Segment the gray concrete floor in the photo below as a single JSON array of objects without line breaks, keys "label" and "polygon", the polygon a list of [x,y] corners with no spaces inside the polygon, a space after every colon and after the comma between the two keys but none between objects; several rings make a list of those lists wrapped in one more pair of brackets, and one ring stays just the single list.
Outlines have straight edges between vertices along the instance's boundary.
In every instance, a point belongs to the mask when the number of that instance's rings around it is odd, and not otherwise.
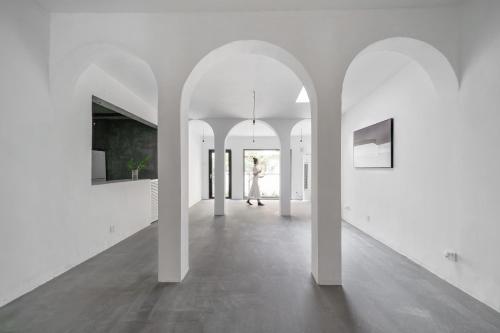
[{"label": "gray concrete floor", "polygon": [[157,228],[154,224],[106,251],[0,309],[0,332],[208,332],[379,332],[383,333],[398,332],[500,332],[500,315],[347,224],[343,228],[343,287],[328,287],[315,285],[309,272],[310,260],[310,230],[307,204],[293,203],[295,217],[288,219],[277,216],[278,201],[270,202],[263,208],[245,206],[243,202],[229,201],[226,217],[213,218],[212,201],[204,201],[192,208],[190,215],[190,272],[182,284],[157,284]]}]

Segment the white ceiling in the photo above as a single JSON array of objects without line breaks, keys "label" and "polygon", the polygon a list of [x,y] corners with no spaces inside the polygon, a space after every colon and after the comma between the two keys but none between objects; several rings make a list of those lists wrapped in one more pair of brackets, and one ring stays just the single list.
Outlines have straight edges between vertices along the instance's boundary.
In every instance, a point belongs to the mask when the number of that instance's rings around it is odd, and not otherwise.
[{"label": "white ceiling", "polygon": [[213,66],[202,78],[194,90],[190,108],[190,118],[196,119],[207,118],[251,118],[253,106],[253,90],[256,90],[256,118],[310,118],[310,104],[300,104],[295,102],[303,85],[297,76],[287,67],[271,58],[258,55],[239,55]]},{"label": "white ceiling", "polygon": [[344,81],[342,95],[342,112],[345,112],[371,94],[382,85],[408,65],[413,62],[410,58],[401,54],[392,52],[373,52],[357,57],[351,64],[346,74]]},{"label": "white ceiling", "polygon": [[253,11],[276,10],[314,10],[337,9],[361,9],[426,7],[459,4],[462,0],[272,0],[255,0],[251,1],[245,0],[38,0],[40,4],[48,10],[54,12],[155,12],[178,11]]}]

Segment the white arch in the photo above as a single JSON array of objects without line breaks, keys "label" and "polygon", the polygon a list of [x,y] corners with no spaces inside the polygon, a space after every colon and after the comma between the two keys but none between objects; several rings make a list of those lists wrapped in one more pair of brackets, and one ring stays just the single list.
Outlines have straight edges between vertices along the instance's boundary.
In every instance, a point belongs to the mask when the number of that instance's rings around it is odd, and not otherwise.
[{"label": "white arch", "polygon": [[[274,133],[271,135],[278,137],[279,140],[279,136],[275,128],[269,123],[264,120],[258,119],[257,118],[255,125],[256,126],[263,126],[268,129],[272,131]],[[252,124],[252,120],[241,120],[233,126],[232,127],[228,132],[226,136],[226,142],[228,138],[229,137],[234,135],[232,132],[239,126],[246,125],[244,124],[250,125]],[[252,136],[252,132],[248,132],[248,136]]]},{"label": "white arch", "polygon": [[[438,49],[427,43],[416,39],[405,37],[394,37],[375,42],[364,49],[356,55],[350,64],[346,72],[344,79],[344,84],[355,67],[358,60],[363,57],[375,52],[391,52],[400,54],[418,63],[428,74],[433,84],[437,94],[445,104],[456,103],[458,94],[459,82],[453,67],[449,61]],[[342,93],[344,96],[344,86]]]},{"label": "white arch", "polygon": [[311,119],[300,119],[302,120],[297,120],[297,121],[291,129],[290,131],[290,135],[292,136],[296,135],[300,135],[300,133],[298,129],[301,127],[304,128],[308,128],[308,131],[302,133],[305,135],[311,135],[311,129],[312,125],[311,123]]},{"label": "white arch", "polygon": [[[234,56],[244,54],[251,54],[269,57],[283,64],[292,70],[303,84],[309,97],[310,102],[311,116],[313,120],[313,125],[316,120],[317,108],[317,94],[312,80],[304,67],[295,57],[285,50],[273,44],[267,42],[256,40],[243,40],[232,42],[224,45],[212,51],[202,58],[192,71],[185,82],[182,90],[180,107],[181,117],[180,125],[181,141],[181,164],[187,165],[187,136],[186,125],[191,99],[194,91],[198,83],[201,79],[214,65]],[[182,184],[181,188],[187,188],[187,175],[181,171],[181,180]],[[187,211],[187,205],[182,203],[182,209]],[[183,192],[182,197],[187,198],[188,194]]]},{"label": "white arch", "polygon": [[[255,125],[257,128],[262,127],[269,131],[270,136],[275,137],[278,141],[278,145],[281,153],[281,145],[282,145],[280,136],[278,132],[274,126],[270,123],[264,120],[256,119]],[[241,120],[233,125],[228,131],[225,138],[225,149],[227,149],[228,141],[231,136],[234,136],[234,130],[240,126],[244,126],[246,125],[250,127],[252,126],[252,120]],[[250,130],[244,135],[252,138],[252,132]],[[280,206],[282,200],[284,200],[283,196],[280,195]],[[281,195],[281,178],[279,187]],[[256,140],[258,144],[258,137],[257,135]],[[244,187],[243,190],[244,193]]]},{"label": "white arch", "polygon": [[[124,72],[134,70],[129,76],[139,74],[149,89],[153,89],[152,98],[148,98],[144,101],[157,111],[158,105],[158,86],[156,78],[151,67],[147,62],[137,55],[130,51],[112,44],[104,43],[96,43],[76,48],[63,57],[50,64],[50,89],[53,100],[59,103],[61,99],[73,98],[74,90],[83,74],[92,66],[102,67],[103,61],[111,64],[119,62],[123,65],[121,70]],[[105,67],[100,69],[106,70]]]},{"label": "white arch", "polygon": [[214,136],[214,131],[212,125],[208,122],[202,119],[190,119],[189,122],[190,126],[196,126],[200,128],[205,129],[205,136],[209,137],[210,136]]},{"label": "white arch", "polygon": [[[443,53],[428,43],[411,38],[397,37],[374,42],[356,55],[346,71],[342,95],[344,112],[344,103],[346,83],[360,61],[376,54],[382,57],[397,55],[397,59],[403,57],[417,66],[419,76],[414,76],[413,79],[418,80],[419,87],[425,87],[425,91],[419,89],[415,92],[415,96],[422,96],[421,91],[432,94],[432,109],[441,111],[431,119],[425,121],[434,123],[430,127],[434,126],[434,131],[439,132],[439,144],[443,147],[453,147],[456,136],[456,121],[452,115],[458,110],[458,102],[459,80],[452,65]],[[454,167],[453,153],[445,157],[446,152],[428,149],[424,154],[428,154],[427,159],[432,161],[433,176],[425,178],[434,180],[436,173],[440,175],[440,186],[436,186],[436,196],[447,197],[441,189],[453,188],[455,181],[449,175],[453,173]],[[353,143],[347,140],[343,142],[343,158],[348,157],[342,167],[342,200],[350,201],[354,190],[352,186],[355,182],[349,181],[349,177],[354,177],[351,151]],[[352,139],[353,124],[358,125],[365,120],[374,120],[368,115],[367,108],[361,108],[363,113],[354,117],[355,121],[351,122],[347,121],[343,124],[348,126],[343,128],[343,140],[348,135]],[[396,125],[400,130],[396,135],[396,140],[410,142],[414,145],[401,145],[399,149],[405,148],[408,154],[408,147],[417,148],[416,139],[410,135],[402,138],[406,134],[402,126]],[[409,157],[405,157],[403,165],[398,172],[398,176],[416,177],[420,176],[410,167]],[[403,189],[395,189],[397,194],[407,194],[406,187],[411,185],[404,183]],[[416,153],[423,151],[416,149],[409,154],[416,157]],[[397,156],[405,155],[397,152],[398,144],[394,148]],[[369,192],[368,196],[372,196],[376,191]],[[405,126],[413,126],[408,121]],[[437,217],[442,212],[436,212]],[[442,124],[445,126],[439,126],[435,124]],[[417,124],[417,128],[423,124]],[[425,156],[419,156],[422,160]],[[435,225],[435,229],[441,227]]]},{"label": "white arch", "polygon": [[[159,234],[159,281],[181,281],[187,273],[189,268],[188,257],[188,228],[189,224],[188,205],[188,140],[188,112],[195,87],[203,76],[216,63],[240,54],[252,54],[270,57],[290,68],[302,82],[309,96],[313,128],[317,128],[317,93],[311,78],[301,63],[292,55],[283,49],[267,42],[255,40],[245,40],[241,41],[235,41],[224,45],[212,51],[201,59],[189,75],[182,89],[180,104],[180,119],[179,126],[180,142],[173,142],[180,145],[180,203],[179,218],[170,224],[160,223]],[[215,136],[214,140],[216,149],[223,152],[225,137],[217,134],[217,130],[214,126]],[[316,263],[317,249],[316,233],[313,233],[313,262]],[[223,170],[223,153],[220,153],[218,163],[216,158],[216,168]],[[314,212],[314,203],[313,206],[312,229],[316,231],[317,216]],[[226,132],[234,125],[230,119],[226,119],[224,127]],[[223,214],[224,209],[223,202],[220,208],[215,207],[216,215],[218,210]],[[162,217],[169,218],[165,215],[168,207],[164,207],[165,214],[160,211],[160,222]],[[316,196],[313,191],[313,204]],[[314,146],[317,140],[312,140]],[[313,272],[318,271],[314,267]]]},{"label": "white arch", "polygon": [[301,63],[292,55],[285,50],[277,46],[267,42],[256,40],[243,40],[229,43],[212,51],[203,58],[194,68],[187,79],[182,89],[181,102],[181,114],[185,114],[188,112],[190,100],[196,86],[203,76],[209,71],[212,66],[236,55],[243,54],[251,54],[269,57],[274,59],[291,69],[297,76],[304,85],[311,102],[311,113],[316,115],[317,109],[317,96],[315,87],[311,78]]}]

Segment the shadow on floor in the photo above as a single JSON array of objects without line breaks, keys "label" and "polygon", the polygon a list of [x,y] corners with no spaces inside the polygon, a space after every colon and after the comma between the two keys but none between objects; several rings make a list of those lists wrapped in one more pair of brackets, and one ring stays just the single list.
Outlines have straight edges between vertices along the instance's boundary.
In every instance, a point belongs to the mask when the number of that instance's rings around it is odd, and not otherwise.
[{"label": "shadow on floor", "polygon": [[214,218],[212,201],[203,201],[190,210],[190,272],[181,284],[157,283],[157,225],[152,225],[115,246],[0,309],[0,332],[134,332],[287,332],[378,332],[382,333],[425,332],[500,332],[500,315],[352,227],[343,225],[343,287],[315,285],[310,273],[310,241],[309,204],[294,202],[294,218],[284,219],[277,214],[278,202],[267,202],[265,208],[247,207],[240,201],[228,201],[227,216]]}]

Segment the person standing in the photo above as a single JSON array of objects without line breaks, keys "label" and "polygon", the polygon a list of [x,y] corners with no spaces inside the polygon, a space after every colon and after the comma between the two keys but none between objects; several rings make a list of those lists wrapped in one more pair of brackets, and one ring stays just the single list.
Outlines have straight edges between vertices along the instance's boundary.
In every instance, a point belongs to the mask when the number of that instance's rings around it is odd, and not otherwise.
[{"label": "person standing", "polygon": [[260,200],[261,196],[260,194],[260,190],[258,182],[258,180],[261,176],[262,170],[258,167],[258,163],[259,163],[258,159],[254,157],[253,160],[254,164],[252,172],[253,174],[252,184],[249,192],[248,197],[247,204],[252,205],[251,201],[249,200],[254,199],[256,199],[258,203],[258,206],[264,206]]}]

